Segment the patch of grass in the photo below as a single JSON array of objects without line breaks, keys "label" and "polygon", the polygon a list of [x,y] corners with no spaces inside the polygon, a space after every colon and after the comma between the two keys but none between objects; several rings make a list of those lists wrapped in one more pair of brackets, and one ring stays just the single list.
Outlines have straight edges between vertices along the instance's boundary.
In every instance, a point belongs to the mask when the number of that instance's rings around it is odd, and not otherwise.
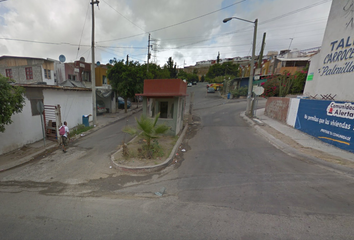
[{"label": "patch of grass", "polygon": [[123,154],[123,156],[125,160],[129,160],[133,158],[136,158],[138,156],[138,152],[136,150],[132,149],[129,149],[128,147],[128,153],[125,157]]},{"label": "patch of grass", "polygon": [[86,127],[86,126],[82,124],[79,124],[69,133],[73,136],[80,134],[89,130],[93,128],[93,126],[90,126]]},{"label": "patch of grass", "polygon": [[175,137],[162,135],[159,139],[154,139],[151,141],[150,148],[148,148],[146,139],[139,138],[135,139],[127,144],[128,149],[128,153],[126,157],[122,152],[115,156],[115,160],[120,164],[131,166],[140,166],[157,165],[165,161],[169,155],[173,147],[175,142],[177,141],[178,137]]},{"label": "patch of grass", "polygon": [[146,143],[142,143],[141,145],[142,146],[137,149],[129,149],[128,151],[128,155],[123,157],[127,160],[131,159],[129,158],[134,158],[138,157],[140,159],[154,159],[164,157],[165,155],[163,147],[159,145],[158,140],[155,139],[148,149],[148,147]]}]

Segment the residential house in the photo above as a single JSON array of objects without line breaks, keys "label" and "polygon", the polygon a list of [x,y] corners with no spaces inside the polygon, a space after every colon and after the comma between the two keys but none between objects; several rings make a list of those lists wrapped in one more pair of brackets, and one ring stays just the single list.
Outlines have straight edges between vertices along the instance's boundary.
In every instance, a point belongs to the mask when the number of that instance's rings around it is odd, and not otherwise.
[{"label": "residential house", "polygon": [[14,80],[17,83],[23,84],[27,84],[44,83],[48,85],[57,85],[57,83],[54,74],[54,65],[55,61],[50,59],[36,58],[29,57],[7,56],[0,56],[0,74]]},{"label": "residential house", "polygon": [[100,65],[95,67],[95,73],[96,93],[96,97],[97,101],[101,101],[104,103],[105,107],[107,110],[107,112],[115,113],[117,109],[116,108],[117,106],[116,101],[116,95],[114,91],[112,91],[112,88],[107,77],[107,65]]},{"label": "residential house", "polygon": [[82,123],[82,116],[92,114],[92,93],[90,88],[83,88],[65,87],[49,85],[25,84],[15,84],[25,88],[25,104],[21,113],[14,114],[11,119],[12,119],[13,123],[5,126],[5,132],[0,133],[0,154],[2,154],[14,150],[23,146],[43,139],[40,113],[37,108],[38,101],[44,103],[44,110],[43,114],[44,118],[45,131],[46,135],[56,141],[56,137],[58,136],[57,127],[61,125],[62,122],[67,121],[69,128],[72,128]]},{"label": "residential house", "polygon": [[313,54],[316,54],[313,52],[309,53],[301,51],[296,50],[292,51],[288,50],[284,50],[280,52],[280,53],[274,60],[274,64],[272,74],[283,74],[285,71],[291,73],[289,74],[294,74],[295,72],[303,70],[305,67],[309,65],[310,59]]},{"label": "residential house", "polygon": [[82,58],[78,61],[77,61],[70,63],[65,63],[65,81],[61,85],[65,86],[82,87],[92,88],[91,77],[91,63],[86,63],[84,59]]},{"label": "residential house", "polygon": [[95,80],[96,86],[102,86],[109,85],[109,82],[107,76],[107,66],[105,65],[100,65],[95,67]]}]

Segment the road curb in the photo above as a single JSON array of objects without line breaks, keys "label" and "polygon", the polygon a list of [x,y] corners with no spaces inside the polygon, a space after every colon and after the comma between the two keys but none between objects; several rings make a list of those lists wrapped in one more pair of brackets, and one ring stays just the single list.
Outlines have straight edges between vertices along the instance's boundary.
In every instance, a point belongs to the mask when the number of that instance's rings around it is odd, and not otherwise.
[{"label": "road curb", "polygon": [[325,168],[329,170],[336,171],[352,176],[354,176],[354,169],[353,169],[340,165],[325,161],[325,160],[312,156],[302,152],[298,149],[294,148],[278,139],[264,130],[253,121],[246,116],[244,111],[240,115],[243,119],[256,130],[256,132],[263,136],[265,139],[275,147],[280,150],[289,155],[293,157],[297,157],[301,159],[307,159],[320,165]]},{"label": "road curb", "polygon": [[48,150],[50,150],[54,148],[58,148],[57,142],[50,145],[52,146],[48,146],[43,149],[40,150],[27,156],[12,163],[10,163],[6,165],[0,169],[0,172],[3,172],[9,170],[27,163],[33,160],[35,156],[39,155],[43,153]]},{"label": "road curb", "polygon": [[111,122],[97,126],[93,128],[88,131],[84,132],[84,136],[77,135],[74,137],[70,137],[74,140],[80,139],[89,135],[96,131],[109,125],[113,124],[117,122],[125,119],[138,112],[142,110],[142,107],[135,109],[131,111],[121,118],[116,119]]},{"label": "road curb", "polygon": [[[54,148],[58,148],[59,150],[60,145],[56,142],[55,141],[52,145],[40,150],[25,157],[17,160],[11,163],[4,165],[5,166],[0,169],[0,172],[3,172],[9,170],[27,163],[33,160],[35,156],[39,155],[46,151]],[[85,134],[84,136],[76,135],[75,137],[71,137],[70,141],[71,140],[79,140],[102,128],[119,121],[131,116],[132,115],[142,110],[142,107],[133,110],[126,115],[113,121],[106,124],[101,125],[90,130],[84,133]]]},{"label": "road curb", "polygon": [[161,170],[165,168],[172,162],[175,155],[185,135],[189,125],[187,124],[186,124],[181,134],[171,152],[169,156],[163,163],[156,165],[152,166],[132,167],[118,164],[115,162],[114,155],[119,152],[122,151],[122,147],[117,151],[111,155],[111,162],[114,168],[115,168],[122,171],[128,172],[139,173],[143,173],[156,172]]}]

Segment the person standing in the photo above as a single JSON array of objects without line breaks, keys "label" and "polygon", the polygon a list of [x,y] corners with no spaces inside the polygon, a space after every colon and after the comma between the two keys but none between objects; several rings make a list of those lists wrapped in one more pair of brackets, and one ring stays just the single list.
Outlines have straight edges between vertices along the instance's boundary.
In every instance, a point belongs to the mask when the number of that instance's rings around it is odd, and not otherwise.
[{"label": "person standing", "polygon": [[65,154],[67,152],[65,147],[68,145],[68,137],[70,141],[70,132],[68,126],[67,128],[67,123],[68,122],[64,121],[64,125],[63,125],[59,128],[59,132],[61,136],[62,142],[62,149]]}]

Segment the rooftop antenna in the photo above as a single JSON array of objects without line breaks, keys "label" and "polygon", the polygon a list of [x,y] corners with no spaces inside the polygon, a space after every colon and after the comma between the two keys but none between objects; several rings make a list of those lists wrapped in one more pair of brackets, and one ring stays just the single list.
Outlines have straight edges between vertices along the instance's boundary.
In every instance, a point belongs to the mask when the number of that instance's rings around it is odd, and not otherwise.
[{"label": "rooftop antenna", "polygon": [[291,40],[288,48],[290,51],[291,44],[292,46],[292,42],[294,38],[288,38]]}]

